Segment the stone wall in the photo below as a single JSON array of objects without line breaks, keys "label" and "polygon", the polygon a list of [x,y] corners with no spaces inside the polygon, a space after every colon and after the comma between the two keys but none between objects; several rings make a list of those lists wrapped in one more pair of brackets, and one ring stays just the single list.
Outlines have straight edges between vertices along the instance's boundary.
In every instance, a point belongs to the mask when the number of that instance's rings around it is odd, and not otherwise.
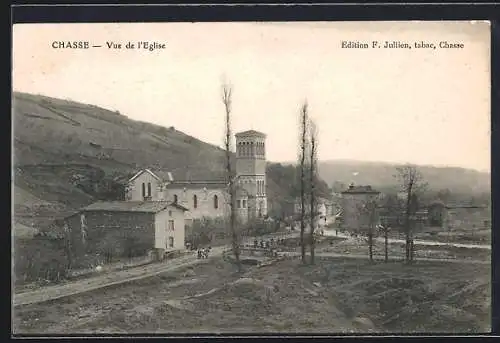
[{"label": "stone wall", "polygon": [[68,218],[68,222],[71,232],[72,250],[76,256],[99,253],[102,254],[111,254],[112,257],[137,256],[145,255],[150,250],[154,248],[155,242],[155,225],[154,214],[150,213],[120,212],[94,211],[84,212],[86,224],[86,234],[82,232],[80,215],[76,215]]}]

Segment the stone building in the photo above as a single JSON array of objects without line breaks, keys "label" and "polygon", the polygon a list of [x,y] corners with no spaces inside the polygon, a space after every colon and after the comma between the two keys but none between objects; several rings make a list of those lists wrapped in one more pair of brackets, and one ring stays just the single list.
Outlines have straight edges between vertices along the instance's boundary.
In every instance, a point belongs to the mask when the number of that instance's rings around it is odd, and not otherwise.
[{"label": "stone building", "polygon": [[[176,180],[169,171],[153,171],[149,169],[145,169],[138,172],[127,182],[126,201],[168,201],[180,204],[188,209],[185,215],[186,225],[190,225],[190,221],[204,217],[215,218],[228,216],[229,204],[228,183],[223,180]],[[235,134],[236,142],[236,162],[235,166],[236,202],[237,213],[240,221],[245,222],[253,218],[266,217],[267,211],[265,141],[266,135],[253,129]]]},{"label": "stone building", "polygon": [[137,256],[144,255],[154,248],[166,251],[183,250],[185,246],[184,219],[184,212],[188,210],[181,205],[162,201],[147,202],[141,201],[114,201],[110,202],[97,202],[83,208],[79,212],[65,219],[67,226],[70,231],[72,244],[74,252],[78,254],[91,252],[110,253],[114,256],[122,256],[130,253]]},{"label": "stone building", "polygon": [[356,186],[352,183],[348,189],[342,192],[341,204],[342,208],[342,228],[349,231],[367,231],[370,225],[374,225],[378,224],[378,220],[376,208],[372,211],[370,208],[370,204],[378,198],[380,192],[374,189],[370,186]]}]

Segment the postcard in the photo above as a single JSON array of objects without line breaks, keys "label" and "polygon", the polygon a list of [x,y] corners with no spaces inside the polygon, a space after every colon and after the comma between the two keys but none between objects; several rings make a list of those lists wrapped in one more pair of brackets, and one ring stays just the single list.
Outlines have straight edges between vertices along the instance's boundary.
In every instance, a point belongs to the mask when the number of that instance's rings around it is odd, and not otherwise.
[{"label": "postcard", "polygon": [[491,329],[490,25],[487,21],[399,22],[240,22],[17,24],[13,25],[12,166],[12,326],[14,335],[161,334],[343,334],[488,333]]}]

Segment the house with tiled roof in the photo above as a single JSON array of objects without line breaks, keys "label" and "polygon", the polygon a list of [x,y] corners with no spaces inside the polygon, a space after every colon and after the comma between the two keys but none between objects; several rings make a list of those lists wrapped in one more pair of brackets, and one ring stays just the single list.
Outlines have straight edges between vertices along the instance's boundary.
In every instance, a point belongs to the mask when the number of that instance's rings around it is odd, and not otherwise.
[{"label": "house with tiled roof", "polygon": [[83,208],[77,213],[66,218],[64,228],[70,234],[73,250],[80,254],[92,252],[106,253],[114,256],[133,255],[144,255],[155,248],[164,251],[184,250],[185,244],[184,214],[188,209],[179,204],[163,201],[101,201],[89,205]]}]

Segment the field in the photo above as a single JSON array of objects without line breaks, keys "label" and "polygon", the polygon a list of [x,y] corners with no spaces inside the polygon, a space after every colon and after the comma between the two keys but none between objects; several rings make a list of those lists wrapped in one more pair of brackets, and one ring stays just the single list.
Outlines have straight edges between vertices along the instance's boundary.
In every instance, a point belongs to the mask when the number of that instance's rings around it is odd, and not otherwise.
[{"label": "field", "polygon": [[15,309],[13,326],[15,333],[72,334],[95,333],[186,333],[205,332],[209,333],[228,332],[352,333],[359,332],[447,332],[452,333],[485,332],[490,330],[490,266],[435,262],[418,262],[410,267],[397,262],[371,264],[364,260],[319,258],[314,266],[303,266],[298,259],[286,259],[265,267],[247,266],[242,274],[236,273],[234,266],[220,258],[213,258],[200,264],[150,278],[45,303],[24,306]]}]

